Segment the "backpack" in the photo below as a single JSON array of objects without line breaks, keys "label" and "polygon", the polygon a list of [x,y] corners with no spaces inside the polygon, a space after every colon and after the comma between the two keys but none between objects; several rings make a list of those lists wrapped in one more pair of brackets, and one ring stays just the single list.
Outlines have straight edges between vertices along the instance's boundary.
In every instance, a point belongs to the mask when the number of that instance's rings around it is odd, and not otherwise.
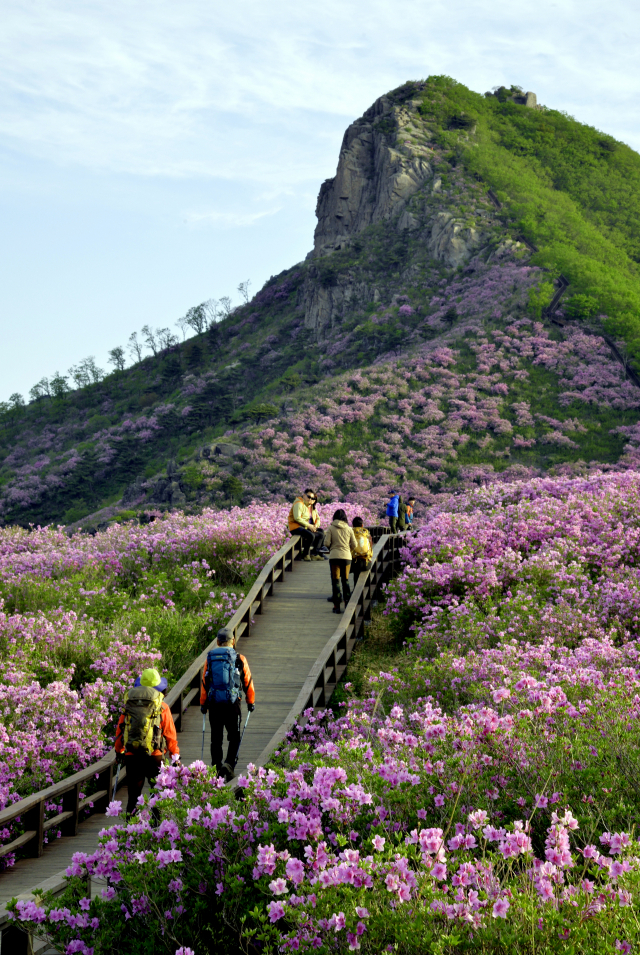
[{"label": "backpack", "polygon": [[369,557],[370,549],[369,540],[365,529],[356,528],[354,531],[356,542],[355,556],[367,559]]},{"label": "backpack", "polygon": [[125,718],[123,739],[125,752],[136,753],[143,752],[150,755],[156,750],[162,751],[163,738],[160,725],[162,712],[163,694],[151,687],[139,686],[126,691],[124,699],[124,714]]},{"label": "backpack", "polygon": [[235,703],[240,695],[241,686],[240,673],[237,667],[237,654],[234,648],[228,647],[216,647],[207,654],[207,669],[205,683],[208,701],[214,703]]}]

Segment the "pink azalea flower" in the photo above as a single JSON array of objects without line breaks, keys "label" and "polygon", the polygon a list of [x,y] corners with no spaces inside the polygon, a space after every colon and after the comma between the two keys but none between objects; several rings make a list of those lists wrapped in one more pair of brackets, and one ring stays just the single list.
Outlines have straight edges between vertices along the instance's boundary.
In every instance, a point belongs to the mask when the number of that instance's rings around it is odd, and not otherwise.
[{"label": "pink azalea flower", "polygon": [[494,903],[492,910],[492,916],[495,918],[506,918],[507,911],[510,907],[509,901],[505,899],[500,899]]}]

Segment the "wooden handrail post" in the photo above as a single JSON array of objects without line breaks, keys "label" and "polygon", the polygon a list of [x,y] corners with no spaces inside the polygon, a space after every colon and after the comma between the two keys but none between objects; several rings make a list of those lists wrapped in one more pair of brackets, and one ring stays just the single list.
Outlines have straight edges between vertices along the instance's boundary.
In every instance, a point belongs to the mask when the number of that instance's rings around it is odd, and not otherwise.
[{"label": "wooden handrail post", "polygon": [[71,817],[61,824],[61,831],[63,836],[76,836],[78,831],[79,819],[79,803],[80,783],[78,782],[69,790],[63,794],[62,801],[62,812],[68,811],[72,813]]},{"label": "wooden handrail post", "polygon": [[21,820],[23,823],[26,831],[34,830],[35,835],[26,845],[26,852],[29,857],[38,858],[43,855],[44,847],[44,799],[40,799],[32,809],[25,813]]}]

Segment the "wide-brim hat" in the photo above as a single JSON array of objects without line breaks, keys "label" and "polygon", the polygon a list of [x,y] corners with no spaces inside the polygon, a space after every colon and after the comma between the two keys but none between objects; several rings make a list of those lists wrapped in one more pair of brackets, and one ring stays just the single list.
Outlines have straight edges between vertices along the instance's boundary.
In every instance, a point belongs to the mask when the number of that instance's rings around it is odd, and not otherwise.
[{"label": "wide-brim hat", "polygon": [[161,677],[158,671],[154,668],[146,668],[135,681],[134,686],[147,686],[152,688],[159,692],[164,693],[169,683],[165,677]]}]

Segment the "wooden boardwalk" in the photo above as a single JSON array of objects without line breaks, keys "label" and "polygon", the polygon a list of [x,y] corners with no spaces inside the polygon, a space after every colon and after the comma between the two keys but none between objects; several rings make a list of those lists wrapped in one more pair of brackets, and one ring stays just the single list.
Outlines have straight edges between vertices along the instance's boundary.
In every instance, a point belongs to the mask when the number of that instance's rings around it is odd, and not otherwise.
[{"label": "wooden boardwalk", "polygon": [[[265,613],[256,616],[249,638],[240,637],[237,648],[248,660],[254,680],[256,692],[256,708],[249,721],[236,772],[243,773],[248,763],[255,762],[288,715],[315,662],[342,619],[332,612],[332,604],[325,599],[331,592],[328,562],[297,562],[293,573],[287,573],[283,582],[275,582],[274,597],[264,604]],[[103,814],[96,814],[81,825],[77,836],[53,839],[40,858],[19,860],[14,867],[0,874],[0,907],[14,896],[25,893],[61,872],[69,864],[75,852],[92,852],[96,847],[99,833],[107,821]],[[198,705],[191,705],[184,714],[182,731],[178,735],[182,759],[186,765],[200,758],[202,743],[202,717]],[[207,719],[204,754],[205,762],[209,763],[209,727]],[[117,798],[126,804],[126,787],[121,787]],[[247,711],[243,703],[243,721]]]}]

